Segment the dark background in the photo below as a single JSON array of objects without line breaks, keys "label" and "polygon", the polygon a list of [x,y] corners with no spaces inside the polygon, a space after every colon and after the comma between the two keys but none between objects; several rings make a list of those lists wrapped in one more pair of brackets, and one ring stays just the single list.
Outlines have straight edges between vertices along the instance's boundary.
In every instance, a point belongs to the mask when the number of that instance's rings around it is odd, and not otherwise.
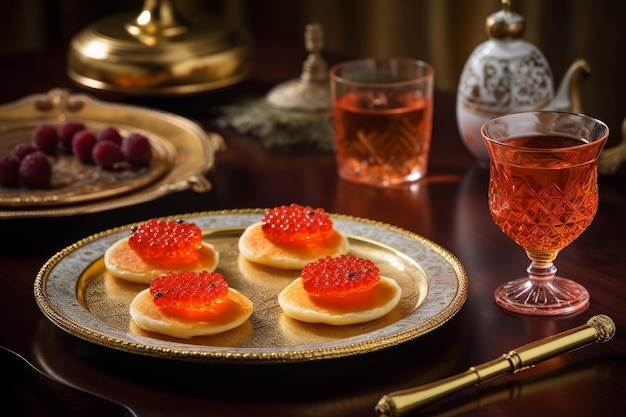
[{"label": "dark background", "polygon": [[[486,16],[501,9],[500,0],[204,0],[180,0],[173,3],[183,15],[204,11],[218,15],[248,29],[255,38],[273,37],[303,44],[303,54],[293,60],[302,60],[306,57],[303,41],[304,26],[308,23],[320,23],[325,30],[325,52],[347,57],[374,56],[411,56],[429,61],[437,69],[436,84],[439,90],[454,92],[464,64],[474,48],[487,39],[484,28]],[[606,121],[612,131],[608,147],[620,141],[620,125],[626,114],[626,0],[512,0],[512,9],[524,17],[526,22],[525,40],[534,44],[543,52],[552,67],[556,89],[571,62],[582,57],[589,62],[592,73],[582,86],[583,112]],[[44,48],[66,48],[72,36],[97,19],[122,12],[139,12],[144,2],[140,0],[85,1],[81,0],[23,0],[3,3],[3,23],[0,27],[0,54],[35,51]]]}]

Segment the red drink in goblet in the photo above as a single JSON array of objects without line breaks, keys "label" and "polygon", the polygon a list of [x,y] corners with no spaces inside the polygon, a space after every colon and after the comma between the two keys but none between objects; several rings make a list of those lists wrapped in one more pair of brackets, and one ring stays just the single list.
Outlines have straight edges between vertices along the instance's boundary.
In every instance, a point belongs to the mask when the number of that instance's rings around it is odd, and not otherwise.
[{"label": "red drink in goblet", "polygon": [[531,260],[527,277],[505,283],[495,290],[496,303],[504,308],[518,313],[544,315],[567,314],[587,308],[590,295],[582,285],[568,279],[555,276],[556,270],[553,262],[560,250],[567,246],[590,225],[596,213],[598,204],[597,159],[608,136],[608,129],[604,123],[586,116],[555,112],[528,112],[506,115],[486,122],[481,130],[490,158],[489,208],[495,223],[511,238],[524,249]]}]

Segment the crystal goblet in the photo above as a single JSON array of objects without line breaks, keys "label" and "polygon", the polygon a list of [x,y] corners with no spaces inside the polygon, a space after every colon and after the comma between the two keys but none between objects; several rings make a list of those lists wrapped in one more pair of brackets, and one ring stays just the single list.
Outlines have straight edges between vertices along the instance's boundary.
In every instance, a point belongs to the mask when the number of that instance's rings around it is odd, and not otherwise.
[{"label": "crystal goblet", "polygon": [[602,121],[583,115],[548,111],[514,113],[495,118],[481,125],[481,135],[490,155],[490,176],[488,192],[489,210],[494,221],[501,230],[525,250],[532,263],[527,269],[528,276],[507,282],[499,286],[494,293],[496,303],[504,309],[522,314],[549,315],[569,314],[585,309],[589,304],[589,293],[583,286],[570,279],[556,276],[556,268],[553,263],[558,253],[580,235],[592,222],[598,207],[597,159],[608,137],[609,129]]}]

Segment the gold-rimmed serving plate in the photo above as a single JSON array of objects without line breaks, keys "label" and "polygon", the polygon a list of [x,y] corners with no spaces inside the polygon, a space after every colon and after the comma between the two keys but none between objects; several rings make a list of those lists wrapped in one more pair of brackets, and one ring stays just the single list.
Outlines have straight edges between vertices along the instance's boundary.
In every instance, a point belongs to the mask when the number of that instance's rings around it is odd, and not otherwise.
[{"label": "gold-rimmed serving plate", "polygon": [[115,126],[124,135],[134,132],[144,134],[150,141],[153,151],[153,158],[149,168],[115,171],[103,170],[95,166],[81,163],[75,157],[59,152],[51,158],[54,172],[50,188],[30,190],[21,188],[0,187],[0,218],[13,218],[63,216],[95,212],[144,202],[166,194],[187,189],[203,192],[210,190],[211,184],[204,176],[215,164],[215,153],[222,145],[220,136],[208,134],[195,123],[183,117],[162,111],[129,105],[105,102],[83,94],[73,94],[65,89],[52,89],[48,93],[31,95],[17,101],[0,106],[0,155],[9,155],[16,143],[29,142],[36,127],[43,122],[59,126],[65,121],[72,119],[83,122],[89,130],[96,131],[107,126]]},{"label": "gold-rimmed serving plate", "polygon": [[197,224],[203,231],[204,240],[213,244],[220,253],[218,269],[232,287],[247,295],[254,302],[254,311],[250,319],[238,328],[216,336],[178,339],[144,331],[135,326],[129,314],[129,306],[134,295],[146,286],[126,282],[112,277],[104,268],[103,255],[107,248],[120,239],[128,236],[132,224],[105,231],[88,237],[64,249],[48,260],[38,273],[34,289],[37,304],[46,317],[60,328],[79,338],[114,349],[138,354],[186,361],[240,363],[274,363],[297,362],[344,357],[375,351],[397,345],[419,337],[441,326],[457,313],[467,298],[467,279],[464,269],[456,257],[440,246],[416,234],[388,224],[339,214],[331,214],[335,227],[347,234],[350,240],[352,254],[371,259],[381,268],[381,274],[396,280],[402,289],[402,297],[398,306],[384,317],[364,324],[344,326],[303,323],[285,316],[277,303],[277,293],[299,275],[299,271],[281,271],[253,264],[240,257],[237,247],[238,238],[247,226],[260,221],[266,209],[245,209],[207,212],[174,216]]}]

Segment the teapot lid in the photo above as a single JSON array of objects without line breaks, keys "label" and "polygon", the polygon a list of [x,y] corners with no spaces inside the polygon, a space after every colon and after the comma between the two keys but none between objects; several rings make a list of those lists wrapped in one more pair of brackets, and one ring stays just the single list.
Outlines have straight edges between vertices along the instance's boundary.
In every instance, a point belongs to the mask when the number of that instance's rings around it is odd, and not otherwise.
[{"label": "teapot lid", "polygon": [[511,40],[521,38],[525,29],[525,25],[524,18],[517,13],[511,11],[511,0],[501,0],[502,8],[501,10],[488,16],[486,20],[486,32],[490,38],[498,40]]}]

